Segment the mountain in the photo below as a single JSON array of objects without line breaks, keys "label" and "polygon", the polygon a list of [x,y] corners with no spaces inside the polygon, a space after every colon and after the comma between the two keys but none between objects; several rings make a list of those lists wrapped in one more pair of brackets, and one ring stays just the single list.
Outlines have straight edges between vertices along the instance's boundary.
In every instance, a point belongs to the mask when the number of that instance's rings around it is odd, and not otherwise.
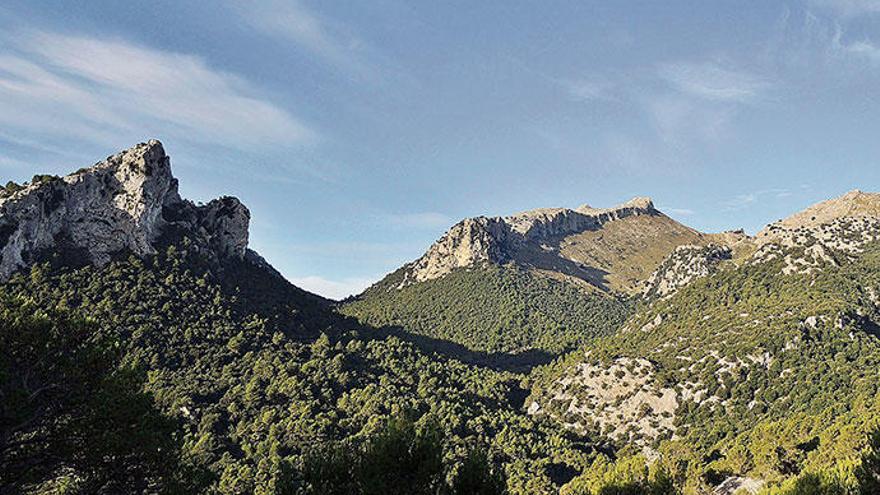
[{"label": "mountain", "polygon": [[[370,493],[421,493],[425,490],[473,486],[503,471],[510,493],[552,493],[588,465],[596,450],[589,442],[522,413],[524,375],[472,364],[429,349],[420,340],[367,327],[336,313],[329,301],[291,285],[254,252],[247,249],[248,210],[232,197],[199,206],[179,197],[169,158],[159,142],[151,140],[63,178],[39,176],[26,185],[7,184],[0,200],[0,221],[4,226],[2,257],[4,280],[0,288],[0,493],[325,493],[337,478],[356,475],[369,480]],[[424,460],[399,457],[416,445],[440,459],[415,479],[409,467]],[[321,467],[348,449],[356,451],[343,468],[358,470],[342,475],[339,467]],[[341,493],[366,493],[349,485]]]},{"label": "mountain", "polygon": [[98,493],[489,494],[732,494],[738,490],[765,495],[878,493],[880,429],[880,195],[853,192],[772,224],[754,239],[739,232],[706,235],[675,223],[642,198],[611,209],[539,210],[504,218],[464,220],[416,262],[406,265],[356,299],[338,304],[293,286],[247,245],[249,211],[233,197],[198,205],[181,198],[163,145],[151,140],[65,177],[37,176],[25,185],[10,183],[0,193],[0,494]]},{"label": "mountain", "polygon": [[706,235],[681,224],[658,211],[649,198],[635,198],[617,207],[598,209],[585,205],[575,209],[553,208],[533,210],[506,217],[479,217],[461,220],[429,248],[423,256],[391,274],[342,307],[343,312],[371,325],[398,327],[408,331],[461,344],[473,350],[500,353],[522,353],[538,349],[555,355],[597,337],[614,332],[628,315],[632,306],[631,299],[645,290],[645,284],[663,260],[679,246],[708,246],[720,242],[733,244],[747,237],[741,232]]},{"label": "mountain", "polygon": [[[693,493],[709,492],[723,482],[755,488],[804,474],[843,469],[864,443],[865,434],[877,425],[880,409],[877,375],[880,351],[880,195],[852,192],[770,225],[754,239],[750,255],[734,260],[726,248],[679,249],[658,270],[659,278],[690,283],[670,283],[677,291],[653,291],[617,334],[594,342],[539,372],[527,409],[531,415],[553,418],[564,428],[629,447],[631,456],[659,457]],[[590,483],[588,474],[569,488]]]},{"label": "mountain", "polygon": [[576,209],[556,208],[537,209],[505,217],[476,217],[461,221],[430,247],[422,257],[404,267],[400,288],[420,282],[441,278],[459,268],[471,267],[486,263],[496,265],[513,264],[590,289],[635,293],[639,284],[674,247],[684,244],[698,244],[706,242],[706,236],[675,221],[656,210],[650,198],[635,198],[616,207],[599,209],[584,205]]},{"label": "mountain", "polygon": [[159,237],[185,232],[200,250],[216,257],[245,257],[248,238],[249,211],[235,198],[226,197],[214,200],[201,207],[179,198],[177,180],[171,175],[170,162],[160,142],[153,140],[112,156],[94,166],[63,177],[37,176],[25,187],[10,183],[0,193],[0,279],[5,280],[15,271],[29,264],[42,253],[62,243],[98,264],[105,264],[114,253],[125,251],[141,256],[155,253],[154,244]]}]

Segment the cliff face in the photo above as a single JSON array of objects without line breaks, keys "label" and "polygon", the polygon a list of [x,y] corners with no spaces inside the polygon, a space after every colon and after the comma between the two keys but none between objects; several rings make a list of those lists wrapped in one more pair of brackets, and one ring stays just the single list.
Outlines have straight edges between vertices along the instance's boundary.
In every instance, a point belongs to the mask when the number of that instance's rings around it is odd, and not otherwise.
[{"label": "cliff face", "polygon": [[106,263],[115,252],[129,251],[140,256],[154,253],[155,243],[161,235],[173,231],[186,234],[201,248],[219,258],[244,257],[247,250],[249,212],[236,198],[222,198],[200,207],[179,197],[177,181],[171,173],[170,160],[159,141],[151,140],[112,156],[97,164],[61,178],[41,176],[22,188],[8,188],[0,194],[0,280],[6,280],[16,271],[28,265],[41,253],[64,244],[81,250],[96,264]]},{"label": "cliff face", "polygon": [[565,237],[588,231],[596,231],[609,222],[639,215],[660,215],[649,198],[637,198],[620,206],[606,209],[595,209],[585,205],[576,209],[556,208],[537,209],[505,217],[478,217],[463,220],[451,228],[447,233],[431,246],[423,256],[409,265],[402,285],[439,278],[458,268],[471,266],[484,262],[499,264],[534,256],[534,252],[553,250],[545,243],[556,243]]}]

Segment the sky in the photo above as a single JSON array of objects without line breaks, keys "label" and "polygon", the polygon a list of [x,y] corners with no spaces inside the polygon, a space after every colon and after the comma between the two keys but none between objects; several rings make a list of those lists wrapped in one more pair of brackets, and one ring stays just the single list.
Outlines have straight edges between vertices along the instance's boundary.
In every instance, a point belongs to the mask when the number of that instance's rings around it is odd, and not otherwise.
[{"label": "sky", "polygon": [[728,1],[415,1],[411,0],[146,2],[5,0],[0,6],[0,179],[22,181],[37,173],[66,174],[152,137],[163,141],[184,198],[205,202],[222,195],[238,196],[252,211],[250,244],[296,285],[336,299],[356,292],[424,252],[451,225],[464,217],[504,215],[539,207],[613,206],[635,196],[651,196],[660,210],[703,232],[743,228],[749,233],[816,202],[856,189],[880,191],[880,0]]}]

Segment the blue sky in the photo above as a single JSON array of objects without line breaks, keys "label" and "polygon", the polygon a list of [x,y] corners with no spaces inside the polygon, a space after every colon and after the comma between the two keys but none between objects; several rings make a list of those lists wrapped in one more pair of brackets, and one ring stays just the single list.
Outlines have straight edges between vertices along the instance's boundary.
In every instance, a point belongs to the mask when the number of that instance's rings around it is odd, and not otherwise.
[{"label": "blue sky", "polygon": [[616,204],[638,195],[648,195],[672,217],[707,232],[741,227],[751,232],[812,203],[853,189],[880,190],[880,0],[595,2],[347,1],[82,2],[65,8],[60,2],[6,0],[0,7],[0,172],[5,180],[25,180],[35,173],[67,173],[150,137],[163,140],[185,197],[205,201],[223,194],[239,196],[252,210],[251,245],[296,284],[335,298],[356,291],[424,251],[450,225],[464,216],[507,214],[536,207]]}]

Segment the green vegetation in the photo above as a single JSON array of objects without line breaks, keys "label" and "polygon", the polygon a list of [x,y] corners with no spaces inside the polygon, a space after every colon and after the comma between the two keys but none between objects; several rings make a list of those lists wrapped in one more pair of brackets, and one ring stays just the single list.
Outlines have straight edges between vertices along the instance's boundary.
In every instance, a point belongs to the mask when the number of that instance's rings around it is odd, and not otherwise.
[{"label": "green vegetation", "polygon": [[[324,300],[294,287],[266,268],[246,262],[210,263],[184,236],[144,259],[122,256],[101,267],[83,264],[77,253],[60,251],[0,287],[0,493],[318,493],[547,494],[586,495],[707,493],[724,480],[738,475],[766,482],[766,495],[877,493],[880,476],[880,435],[866,436],[880,426],[880,245],[872,245],[854,261],[841,256],[812,274],[782,275],[782,259],[725,270],[687,286],[672,298],[643,303],[621,333],[608,336],[632,309],[630,302],[580,291],[570,285],[511,267],[459,270],[445,278],[396,290],[395,274],[337,312]],[[675,389],[679,401],[674,416],[675,434],[630,446],[587,428],[587,437],[573,434],[552,420],[589,420],[546,398],[577,363],[605,366],[623,357],[642,359],[652,388]],[[431,339],[457,343],[475,351],[511,353],[533,348],[556,353],[580,344],[586,347],[530,374],[505,371],[426,350]],[[534,418],[523,412],[529,389],[552,418]],[[615,374],[620,381],[648,377],[635,363]],[[367,325],[403,327],[393,331]]]},{"label": "green vegetation", "polygon": [[[333,313],[325,301],[293,287],[279,277],[248,262],[220,266],[207,263],[185,239],[145,259],[124,256],[101,267],[78,264],[74,253],[61,254],[0,286],[1,299],[48,311],[88,315],[96,338],[119,343],[120,367],[145,370],[144,392],[150,396],[163,416],[179,425],[180,462],[200,470],[209,489],[216,493],[296,493],[306,491],[301,471],[305,460],[321,446],[342,443],[362,445],[402,412],[409,411],[417,423],[432,418],[443,428],[443,473],[465,473],[477,447],[485,449],[488,464],[501,467],[511,494],[553,493],[573,475],[558,477],[557,470],[579,472],[590,464],[594,452],[584,440],[522,414],[523,375],[482,368],[421,351],[416,345],[363,326]],[[24,491],[43,494],[42,485],[58,479],[57,473],[41,472]]]},{"label": "green vegetation", "polygon": [[94,493],[140,492],[162,488],[168,491],[186,492],[197,488],[198,476],[181,463],[176,422],[157,412],[150,395],[141,391],[144,375],[130,365],[119,366],[121,354],[115,342],[97,335],[93,326],[62,311],[42,312],[33,306],[4,299],[0,313],[0,469],[4,493],[19,492],[34,486],[47,491]]},{"label": "green vegetation", "polygon": [[342,306],[341,311],[369,325],[400,327],[407,331],[460,344],[475,351],[512,353],[532,349],[540,349],[556,353],[573,348],[597,336],[609,335],[619,327],[628,315],[630,306],[627,302],[605,294],[588,293],[571,285],[512,266],[500,267],[493,265],[470,269],[459,269],[444,277],[407,286],[397,290],[403,271],[398,271],[364,293],[361,297]]},{"label": "green vegetation", "polygon": [[[419,426],[405,417],[391,419],[384,429],[360,446],[347,444],[321,447],[319,451],[306,457],[302,473],[308,493],[327,495],[499,495],[506,493],[505,482],[501,474],[491,464],[484,451],[475,448],[469,452],[456,473],[447,473],[443,460],[443,431],[437,423],[429,419]],[[452,477],[452,484],[446,481]]]},{"label": "green vegetation", "polygon": [[[619,357],[649,358],[654,372],[653,387],[674,387],[681,400],[675,415],[676,439],[660,439],[652,445],[674,467],[673,475],[682,479],[686,494],[704,492],[728,476],[741,475],[760,479],[772,484],[810,473],[823,472],[851,459],[864,444],[865,434],[877,427],[880,416],[880,382],[876,379],[880,362],[880,303],[880,246],[874,244],[855,260],[838,259],[839,266],[828,263],[823,270],[807,274],[782,275],[782,259],[726,270],[690,285],[673,297],[642,308],[627,325],[630,330],[591,344],[588,355],[579,351],[535,374],[537,384],[533,396],[540,401],[553,393],[555,381],[582,360],[602,367]],[[558,416],[567,408],[566,404],[550,404],[551,413]],[[813,486],[817,480],[804,478],[800,483]]]}]

